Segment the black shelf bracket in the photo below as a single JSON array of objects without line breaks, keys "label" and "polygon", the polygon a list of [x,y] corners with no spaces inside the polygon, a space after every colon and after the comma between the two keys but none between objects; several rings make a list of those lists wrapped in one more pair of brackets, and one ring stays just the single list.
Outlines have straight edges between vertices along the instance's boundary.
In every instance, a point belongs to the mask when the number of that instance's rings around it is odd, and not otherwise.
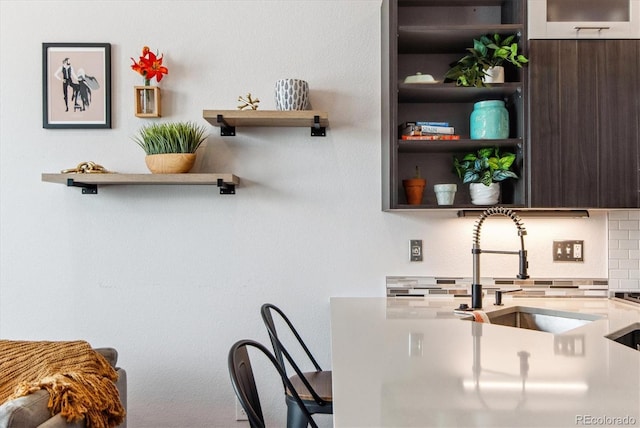
[{"label": "black shelf bracket", "polygon": [[91,184],[79,182],[77,182],[72,178],[68,178],[67,181],[67,186],[70,187],[78,187],[82,188],[82,194],[97,194],[98,192],[98,188],[96,184]]},{"label": "black shelf bracket", "polygon": [[217,185],[220,189],[220,194],[227,195],[235,195],[235,184],[231,183],[227,183],[222,179],[217,179]]},{"label": "black shelf bracket", "polygon": [[311,126],[311,136],[319,136],[323,137],[326,136],[326,128],[321,126],[320,125],[320,118],[317,114],[314,117],[314,123],[312,128]]},{"label": "black shelf bracket", "polygon": [[223,115],[218,113],[217,118],[217,123],[220,124],[220,135],[223,136],[235,136],[236,134],[235,130],[235,126],[232,126],[227,123],[224,119]]}]

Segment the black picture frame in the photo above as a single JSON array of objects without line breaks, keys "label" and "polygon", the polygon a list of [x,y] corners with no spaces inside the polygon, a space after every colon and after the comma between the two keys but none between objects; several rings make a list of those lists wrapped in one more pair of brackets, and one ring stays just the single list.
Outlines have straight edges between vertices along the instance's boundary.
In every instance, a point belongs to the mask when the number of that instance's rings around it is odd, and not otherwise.
[{"label": "black picture frame", "polygon": [[42,43],[43,96],[43,128],[54,129],[84,129],[111,128],[111,43]]}]

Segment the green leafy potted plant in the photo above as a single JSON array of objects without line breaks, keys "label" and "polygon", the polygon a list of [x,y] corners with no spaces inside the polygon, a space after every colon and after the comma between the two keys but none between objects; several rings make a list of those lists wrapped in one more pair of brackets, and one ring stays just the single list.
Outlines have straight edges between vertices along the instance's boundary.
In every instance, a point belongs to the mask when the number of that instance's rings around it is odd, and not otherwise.
[{"label": "green leafy potted plant", "polygon": [[195,152],[206,139],[205,128],[192,122],[168,122],[166,123],[156,123],[142,127],[133,139],[146,153],[145,162],[152,173],[186,173],[193,167],[196,157]]},{"label": "green leafy potted plant", "polygon": [[405,192],[407,199],[407,203],[410,205],[420,205],[422,202],[424,190],[426,186],[426,180],[422,178],[420,174],[420,170],[417,165],[415,168],[415,174],[413,178],[405,179],[402,181]]},{"label": "green leafy potted plant", "polygon": [[[456,62],[452,63],[450,68],[445,75],[445,79],[449,81],[455,81],[458,86],[468,86],[482,87],[489,82],[488,76],[493,76],[490,70],[497,68],[502,70],[502,81],[504,81],[504,71],[503,66],[507,63],[519,68],[528,63],[528,59],[519,52],[519,46],[516,40],[517,34],[509,35],[503,38],[500,34],[496,33],[492,35],[483,35],[478,39],[473,39],[473,47],[466,49],[469,53]],[[497,83],[495,79],[491,82]]]},{"label": "green leafy potted plant", "polygon": [[470,183],[470,192],[473,204],[478,205],[492,205],[497,203],[499,198],[500,190],[499,182],[511,178],[519,178],[511,169],[516,158],[515,154],[507,152],[501,153],[499,147],[484,147],[473,153],[468,153],[460,160],[456,157],[454,157],[453,165],[458,177],[462,179],[464,183]]}]

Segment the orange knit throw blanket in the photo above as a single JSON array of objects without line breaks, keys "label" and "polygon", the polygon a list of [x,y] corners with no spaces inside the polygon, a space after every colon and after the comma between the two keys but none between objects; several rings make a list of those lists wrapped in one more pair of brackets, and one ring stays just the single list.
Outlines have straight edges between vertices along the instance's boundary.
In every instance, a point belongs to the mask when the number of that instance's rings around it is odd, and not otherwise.
[{"label": "orange knit throw blanket", "polygon": [[87,427],[98,428],[109,428],[119,425],[124,419],[125,411],[120,400],[118,391],[114,383],[118,376],[114,368],[85,341],[56,342],[37,342],[0,340],[0,404],[12,399],[24,396],[41,389],[46,389],[50,395],[48,406],[52,414],[60,413],[67,421],[72,422],[84,419]]}]

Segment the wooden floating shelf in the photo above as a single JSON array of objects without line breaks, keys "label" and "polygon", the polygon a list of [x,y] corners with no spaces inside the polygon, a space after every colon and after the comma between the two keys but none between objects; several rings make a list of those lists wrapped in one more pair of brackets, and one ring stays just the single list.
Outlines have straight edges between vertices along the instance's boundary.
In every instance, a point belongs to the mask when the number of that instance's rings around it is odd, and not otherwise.
[{"label": "wooden floating shelf", "polygon": [[311,110],[281,111],[271,110],[203,110],[203,118],[211,124],[215,126],[221,127],[221,135],[231,136],[235,135],[235,126],[256,127],[310,127],[312,132],[312,136],[324,136],[329,123],[327,112]]},{"label": "wooden floating shelf", "polygon": [[320,120],[320,126],[328,127],[328,113],[312,110],[290,111],[260,110],[203,110],[203,118],[216,127],[222,125],[217,121],[218,115],[222,115],[226,123],[231,126],[263,126],[286,127],[309,127],[314,126],[314,117],[318,116]]},{"label": "wooden floating shelf", "polygon": [[220,187],[220,194],[235,194],[235,186],[239,184],[239,178],[233,174],[221,173],[195,173],[173,174],[123,174],[119,173],[87,174],[70,173],[66,174],[58,173],[42,173],[42,182],[48,182],[62,184],[72,187],[81,187],[83,194],[93,194],[97,193],[97,185],[215,185]]}]

